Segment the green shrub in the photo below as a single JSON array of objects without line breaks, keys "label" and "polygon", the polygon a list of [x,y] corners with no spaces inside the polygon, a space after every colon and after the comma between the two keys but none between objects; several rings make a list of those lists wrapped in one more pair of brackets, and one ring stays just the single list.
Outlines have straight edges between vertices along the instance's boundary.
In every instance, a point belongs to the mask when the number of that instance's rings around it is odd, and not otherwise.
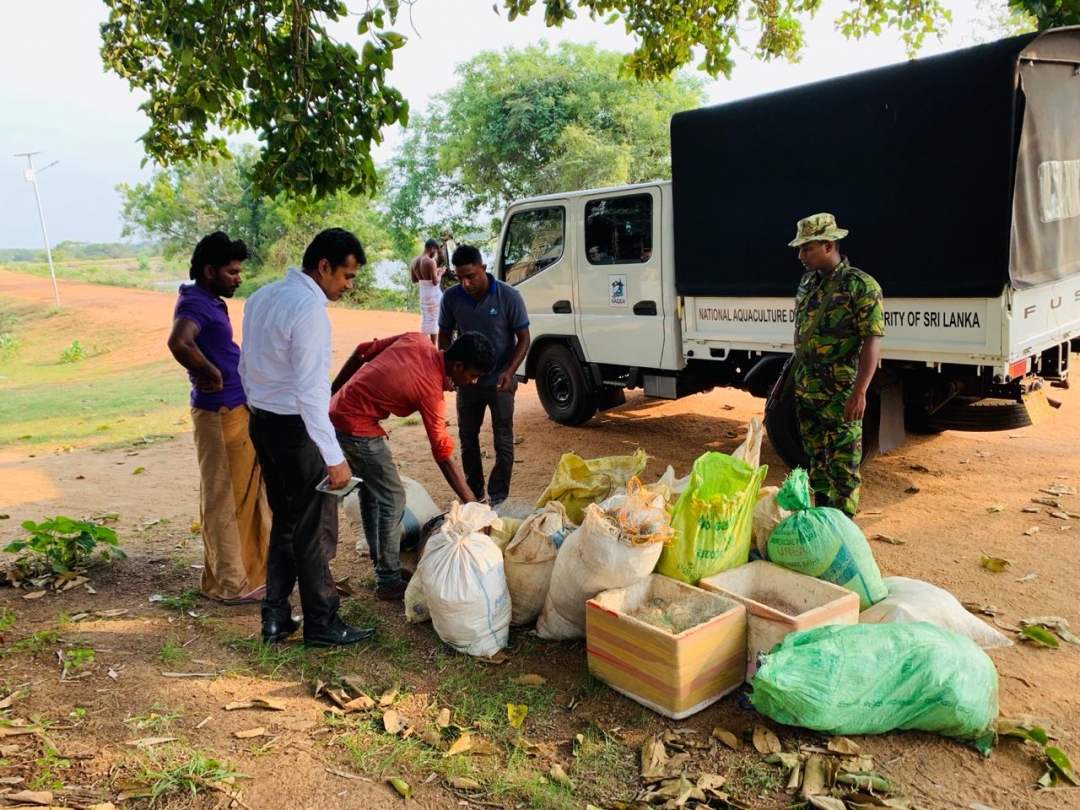
[{"label": "green shrub", "polygon": [[86,357],[86,352],[77,338],[72,343],[61,352],[61,361],[65,363],[74,363]]}]

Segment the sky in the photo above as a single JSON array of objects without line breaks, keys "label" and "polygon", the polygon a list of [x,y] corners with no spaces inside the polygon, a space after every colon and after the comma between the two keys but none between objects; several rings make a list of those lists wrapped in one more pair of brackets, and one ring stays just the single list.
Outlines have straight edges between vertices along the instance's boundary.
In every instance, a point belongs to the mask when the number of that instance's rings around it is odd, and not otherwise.
[{"label": "sky", "polygon": [[[144,97],[129,90],[125,81],[102,68],[98,27],[108,14],[105,4],[94,0],[0,0],[0,197],[0,248],[41,248],[43,241],[31,184],[23,180],[26,158],[13,155],[36,149],[34,159],[50,245],[64,241],[105,242],[120,241],[122,225],[117,185],[147,180],[151,167],[140,168],[143,155],[138,138],[148,125],[138,107]],[[402,16],[396,28],[411,39],[397,54],[391,81],[421,111],[430,98],[454,84],[454,67],[481,50],[521,47],[541,40],[595,42],[602,48],[628,53],[635,45],[621,24],[607,26],[583,17],[558,29],[544,27],[540,12],[510,23],[493,11],[492,0],[416,0],[410,21]],[[801,64],[761,63],[740,54],[732,80],[710,81],[707,86],[708,103],[716,103],[905,60],[898,34],[891,31],[863,41],[848,41],[833,30],[833,21],[845,4],[839,0],[827,0],[815,19],[807,23],[807,46]],[[991,36],[978,20],[987,14],[976,7],[977,0],[949,0],[955,23],[943,42],[931,40],[921,55],[929,55],[976,43]],[[375,157],[382,163],[390,158],[401,134],[394,131]],[[44,173],[39,168],[58,160]]]}]

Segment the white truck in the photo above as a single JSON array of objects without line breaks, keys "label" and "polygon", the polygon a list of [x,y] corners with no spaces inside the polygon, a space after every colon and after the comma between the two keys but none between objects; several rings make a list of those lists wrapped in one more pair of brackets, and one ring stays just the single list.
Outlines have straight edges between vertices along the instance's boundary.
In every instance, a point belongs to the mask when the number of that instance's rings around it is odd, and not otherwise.
[{"label": "white truck", "polygon": [[[866,416],[864,457],[900,444],[905,431],[998,430],[1024,426],[1049,409],[1043,381],[1066,386],[1071,353],[1080,338],[1080,27],[1035,34],[674,116],[671,127],[672,181],[551,195],[514,202],[505,215],[493,272],[522,293],[531,317],[532,347],[517,376],[535,381],[542,404],[553,421],[573,426],[624,400],[623,390],[643,387],[646,397],[675,398],[727,385],[766,397],[793,347],[793,297],[802,269],[789,242],[801,217],[829,210],[851,234],[841,245],[853,264],[876,278],[885,290],[886,334]],[[789,464],[804,461],[792,414],[773,411],[766,424],[773,445]]]}]

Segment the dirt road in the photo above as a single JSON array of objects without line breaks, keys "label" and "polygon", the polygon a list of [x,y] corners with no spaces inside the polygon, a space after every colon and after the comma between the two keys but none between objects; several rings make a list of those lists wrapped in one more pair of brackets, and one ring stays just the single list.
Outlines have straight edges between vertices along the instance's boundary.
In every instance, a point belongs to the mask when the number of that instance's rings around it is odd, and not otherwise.
[{"label": "dirt road", "polygon": [[[873,462],[866,471],[859,524],[869,538],[886,534],[903,544],[870,541],[882,573],[923,579],[950,590],[960,601],[994,605],[1000,627],[1016,627],[1025,616],[1061,615],[1080,628],[1076,599],[1080,570],[1080,520],[1024,511],[1050,484],[1080,485],[1080,398],[1074,389],[1055,392],[1064,404],[1051,421],[1037,427],[995,434],[946,433],[935,437],[912,437],[905,446]],[[0,453],[0,505],[11,520],[0,522],[0,537],[16,537],[19,521],[55,514],[83,515],[118,510],[129,546],[141,543],[137,528],[162,517],[174,528],[185,527],[198,515],[196,464],[189,433],[173,441],[140,449],[137,457],[123,451],[46,454],[31,458],[11,448]],[[543,490],[561,454],[570,450],[588,458],[645,449],[650,455],[647,478],[657,478],[669,464],[682,476],[705,450],[731,451],[741,440],[749,417],[761,416],[762,402],[739,392],[721,390],[675,402],[651,401],[634,392],[626,404],[578,428],[565,428],[548,421],[530,384],[518,396],[515,430],[519,440],[512,492],[525,503]],[[925,807],[966,807],[973,801],[999,808],[1080,807],[1080,790],[1037,793],[1032,786],[1043,771],[1032,748],[1006,739],[988,760],[957,744],[915,732],[860,740]],[[989,652],[999,670],[1001,712],[1007,716],[1029,714],[1050,718],[1067,753],[1080,760],[1080,646],[1047,649],[1022,643]],[[164,355],[174,295],[68,283],[63,291],[65,307],[77,308],[110,329],[125,328],[130,353]],[[360,339],[414,329],[419,316],[330,308],[338,363]],[[452,497],[430,457],[422,425],[399,424],[390,435],[402,472],[422,482],[439,503]],[[125,573],[115,599],[148,613],[145,593],[167,581],[163,560],[180,536],[174,531],[151,540],[138,568]],[[288,782],[261,758],[249,758],[242,769],[265,777],[245,787],[245,799],[256,808],[286,806],[273,800]],[[318,765],[302,779],[314,799],[329,798],[344,784],[351,792],[340,806],[393,806],[389,792],[373,787],[380,803],[364,805],[359,783],[332,782]],[[0,271],[0,297],[49,303],[52,292],[41,279]],[[571,644],[526,669],[557,678],[584,670],[584,649]],[[638,708],[606,690],[594,700],[590,714],[620,726]],[[43,608],[24,605],[18,594],[4,590],[0,602],[20,614],[19,635],[27,635],[48,618]],[[730,699],[688,721],[706,734],[717,723],[747,724]],[[439,640],[403,624],[395,612],[378,607],[378,616],[415,644],[437,645]],[[769,465],[767,484],[779,484],[787,470],[765,442],[761,461]],[[368,563],[352,560],[350,538],[343,535],[338,565],[370,573]],[[224,620],[240,632],[255,632],[257,617],[245,610]],[[433,786],[419,806],[454,806],[456,800]],[[983,553],[1012,561],[1005,573],[992,573],[979,564]],[[228,681],[212,686],[214,701],[245,690]],[[428,686],[423,673],[400,673],[419,694]],[[1080,497],[1065,496],[1062,511],[1080,513]],[[109,648],[125,644],[120,627],[109,637]],[[208,741],[235,752],[226,734]],[[110,712],[132,711],[115,696]],[[194,554],[199,541],[185,536],[186,553]],[[237,301],[230,309],[237,325],[243,309]],[[133,478],[130,471],[137,462],[147,473]]]}]

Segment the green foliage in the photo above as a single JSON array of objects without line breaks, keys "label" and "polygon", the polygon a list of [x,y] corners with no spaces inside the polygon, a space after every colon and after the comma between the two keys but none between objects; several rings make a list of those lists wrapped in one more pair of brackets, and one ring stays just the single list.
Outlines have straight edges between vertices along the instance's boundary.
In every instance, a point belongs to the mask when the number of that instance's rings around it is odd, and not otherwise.
[{"label": "green foliage", "polygon": [[5,360],[16,352],[20,345],[19,341],[13,337],[9,332],[0,333],[0,361]]},{"label": "green foliage", "polygon": [[107,562],[113,558],[123,559],[127,556],[119,547],[118,537],[113,530],[95,523],[58,516],[39,523],[24,521],[21,526],[31,534],[26,539],[8,544],[3,550],[10,553],[30,552],[20,557],[15,565],[29,572],[49,572],[61,574],[85,568],[92,564],[95,550],[99,552],[103,560]]},{"label": "green foliage", "polygon": [[670,175],[669,121],[673,113],[698,106],[705,101],[702,82],[682,75],[670,80],[642,83],[618,75],[621,55],[589,45],[564,43],[553,49],[543,43],[523,49],[481,53],[457,68],[458,84],[433,102],[424,116],[415,118],[409,136],[389,174],[389,216],[399,255],[414,256],[423,238],[437,230],[436,225],[424,222],[424,212],[432,211],[461,233],[463,222],[449,223],[451,212],[463,210],[466,221],[485,209],[501,209],[515,198],[575,189],[656,180]]},{"label": "green foliage", "polygon": [[17,617],[14,611],[6,607],[0,607],[0,634],[5,632],[13,627],[17,620]]},{"label": "green foliage", "polygon": [[86,352],[78,339],[74,339],[71,344],[63,349],[60,356],[61,362],[68,363],[74,363],[86,358]]},{"label": "green foliage", "polygon": [[386,82],[395,51],[405,43],[405,37],[386,28],[397,18],[397,0],[375,3],[359,17],[358,32],[364,42],[359,50],[330,36],[328,26],[347,16],[348,8],[339,0],[299,0],[290,3],[225,0],[140,0],[107,0],[111,16],[101,27],[104,64],[150,98],[140,106],[152,123],[142,138],[148,157],[162,164],[226,157],[226,138],[211,133],[214,126],[227,133],[253,129],[265,145],[254,168],[255,187],[267,195],[285,188],[299,194],[327,195],[339,190],[360,193],[373,191],[377,178],[370,151],[385,126],[408,120],[408,103]]},{"label": "green foliage", "polygon": [[75,672],[82,668],[93,664],[94,660],[94,651],[91,649],[73,649],[62,652],[61,658],[62,662],[62,677],[67,677],[70,673]]},{"label": "green foliage", "polygon": [[1009,9],[1016,13],[1033,18],[1036,22],[1039,30],[1045,30],[1050,28],[1075,25],[1080,25],[1080,0],[1010,0]]},{"label": "green foliage", "polygon": [[299,265],[304,250],[318,230],[339,225],[358,234],[370,262],[359,270],[350,299],[356,304],[373,291],[374,277],[373,263],[390,254],[392,244],[379,214],[368,200],[339,191],[320,198],[282,193],[274,195],[259,194],[254,184],[258,157],[251,146],[239,148],[234,159],[181,162],[166,170],[156,172],[149,181],[132,186],[123,183],[116,188],[123,201],[124,236],[139,233],[159,241],[167,255],[186,258],[200,238],[216,230],[224,230],[232,238],[245,240],[253,258],[244,265],[242,295],[248,295],[262,285],[283,276],[287,265]]},{"label": "green foliage", "polygon": [[197,601],[201,594],[198,588],[192,587],[184,589],[178,596],[164,596],[158,601],[161,606],[167,609],[174,610],[185,613],[193,609]]},{"label": "green foliage", "polygon": [[211,783],[218,783],[244,776],[226,761],[217,759],[213,753],[188,748],[184,746],[175,745],[152,750],[147,753],[133,779],[146,785],[150,795],[150,807],[155,806],[159,799],[177,795],[193,795],[210,788]]}]

